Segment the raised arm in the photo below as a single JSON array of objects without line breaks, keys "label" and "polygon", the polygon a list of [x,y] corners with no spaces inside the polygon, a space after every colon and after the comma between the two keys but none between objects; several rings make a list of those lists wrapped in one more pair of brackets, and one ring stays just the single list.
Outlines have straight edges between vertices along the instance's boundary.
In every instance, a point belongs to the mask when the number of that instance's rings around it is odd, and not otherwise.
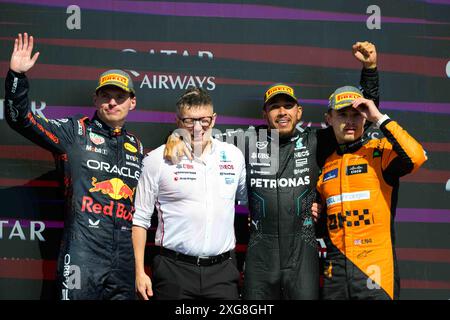
[{"label": "raised arm", "polygon": [[396,122],[389,119],[388,115],[383,115],[376,107],[372,101],[364,98],[359,98],[354,101],[353,106],[359,110],[366,119],[376,124],[390,143],[383,147],[382,164],[383,173],[388,176],[395,177],[400,177],[406,174],[416,171],[427,159],[425,152],[420,143],[416,141],[413,137]]},{"label": "raised arm", "polygon": [[376,106],[379,107],[379,77],[377,67],[377,55],[376,46],[368,41],[362,42],[356,42],[352,47],[352,52],[354,56],[362,65],[361,75],[360,80],[360,84],[365,98],[368,99],[373,100]]},{"label": "raised arm", "polygon": [[25,72],[29,71],[35,64],[39,56],[39,52],[32,55],[34,43],[34,38],[26,33],[24,35],[20,34],[15,40],[10,62],[10,69],[7,74],[5,82],[5,117],[9,126],[33,142],[53,152],[61,153],[65,153],[66,145],[73,140],[74,132],[73,128],[76,124],[72,123],[72,120],[66,119],[62,121],[44,119],[37,116],[32,113],[28,96],[29,84]]}]

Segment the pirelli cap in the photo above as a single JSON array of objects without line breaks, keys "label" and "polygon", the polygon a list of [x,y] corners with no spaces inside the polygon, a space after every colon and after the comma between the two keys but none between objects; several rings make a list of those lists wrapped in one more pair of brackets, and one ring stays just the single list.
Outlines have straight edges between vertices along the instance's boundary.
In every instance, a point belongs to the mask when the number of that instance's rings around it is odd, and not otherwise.
[{"label": "pirelli cap", "polygon": [[97,88],[96,87],[96,92],[101,88],[106,86],[110,86],[110,85],[118,87],[125,91],[130,93],[135,94],[135,92],[132,80],[128,73],[122,70],[113,69],[105,72],[100,75]]},{"label": "pirelli cap", "polygon": [[298,100],[296,96],[295,97],[294,89],[291,87],[285,84],[281,83],[277,83],[269,87],[265,93],[264,98],[264,106],[266,105],[269,100],[278,95],[283,94],[288,96],[294,100],[297,104]]},{"label": "pirelli cap", "polygon": [[339,110],[352,104],[355,99],[363,97],[363,95],[361,91],[355,87],[351,86],[344,86],[335,90],[333,94],[329,98],[329,106],[328,104],[329,109]]}]

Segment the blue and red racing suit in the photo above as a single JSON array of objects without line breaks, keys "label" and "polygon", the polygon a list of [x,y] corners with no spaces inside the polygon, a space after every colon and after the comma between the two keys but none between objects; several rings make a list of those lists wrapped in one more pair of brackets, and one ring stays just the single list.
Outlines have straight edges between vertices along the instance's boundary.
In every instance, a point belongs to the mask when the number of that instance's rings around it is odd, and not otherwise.
[{"label": "blue and red racing suit", "polygon": [[57,283],[61,299],[135,299],[135,290],[134,257],[131,236],[132,219],[134,210],[133,203],[135,191],[140,174],[143,155],[143,147],[139,139],[124,129],[116,130],[108,126],[95,115],[92,119],[82,116],[75,116],[64,119],[50,120],[34,115],[31,111],[28,97],[29,85],[25,75],[10,70],[7,75],[5,85],[5,114],[8,124],[15,130],[33,142],[57,155],[64,175],[65,199],[65,227],[57,267]]}]

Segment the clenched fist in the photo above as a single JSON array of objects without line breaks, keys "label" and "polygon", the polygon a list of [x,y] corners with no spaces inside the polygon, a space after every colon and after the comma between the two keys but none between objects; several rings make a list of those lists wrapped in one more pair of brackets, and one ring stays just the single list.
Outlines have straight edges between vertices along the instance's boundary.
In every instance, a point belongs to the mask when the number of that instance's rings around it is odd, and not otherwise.
[{"label": "clenched fist", "polygon": [[364,68],[368,69],[372,69],[376,67],[377,65],[377,54],[375,45],[367,41],[363,42],[356,42],[352,47],[353,54],[357,60],[358,60],[363,64]]}]

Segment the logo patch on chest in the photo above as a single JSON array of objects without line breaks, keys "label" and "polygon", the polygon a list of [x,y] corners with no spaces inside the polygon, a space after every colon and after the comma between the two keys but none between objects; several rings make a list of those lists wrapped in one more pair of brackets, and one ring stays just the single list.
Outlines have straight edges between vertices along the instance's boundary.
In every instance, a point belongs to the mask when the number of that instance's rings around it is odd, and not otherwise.
[{"label": "logo patch on chest", "polygon": [[231,178],[225,177],[225,183],[228,184],[233,184],[234,182],[234,178]]},{"label": "logo patch on chest", "polygon": [[136,153],[137,151],[137,149],[131,144],[127,142],[125,143],[124,144],[125,149],[133,153]]},{"label": "logo patch on chest", "polygon": [[367,173],[367,164],[358,164],[360,165],[355,165],[347,166],[346,170],[346,174],[347,176],[352,175],[358,174]]},{"label": "logo patch on chest", "polygon": [[103,144],[105,141],[104,137],[101,136],[95,133],[91,132],[89,134],[90,139],[94,144],[99,145]]},{"label": "logo patch on chest", "polygon": [[382,153],[380,149],[374,149],[373,154],[373,158],[381,157],[382,155]]}]

